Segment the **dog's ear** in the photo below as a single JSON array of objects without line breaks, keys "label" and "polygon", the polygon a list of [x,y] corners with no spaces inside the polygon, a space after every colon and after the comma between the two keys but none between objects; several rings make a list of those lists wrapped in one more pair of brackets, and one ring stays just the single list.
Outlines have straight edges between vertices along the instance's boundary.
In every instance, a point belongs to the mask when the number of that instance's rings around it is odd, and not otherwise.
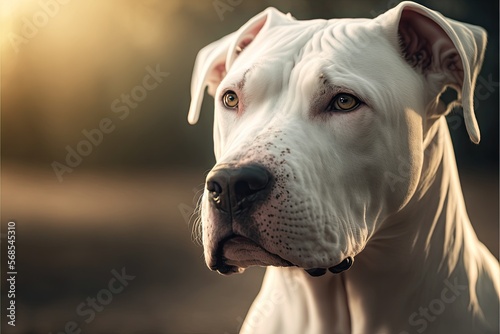
[{"label": "dog's ear", "polygon": [[218,86],[227,73],[238,56],[257,36],[261,31],[269,28],[272,22],[279,18],[291,20],[291,16],[286,16],[274,8],[270,7],[252,18],[237,31],[224,37],[217,41],[210,44],[201,50],[197,55],[193,72],[191,84],[191,103],[187,121],[191,124],[195,124],[198,120],[205,90],[208,86],[208,93],[213,96]]},{"label": "dog's ear", "polygon": [[457,105],[462,105],[466,127],[470,138],[476,145],[480,140],[480,134],[478,125],[474,114],[473,95],[477,77],[483,61],[487,38],[486,32],[483,28],[448,19],[439,13],[416,3],[405,1],[393,9],[383,14],[381,22],[391,22],[393,37],[407,62],[426,77],[429,88],[439,96],[447,87],[451,87],[457,91],[457,100],[449,104],[445,114]]}]

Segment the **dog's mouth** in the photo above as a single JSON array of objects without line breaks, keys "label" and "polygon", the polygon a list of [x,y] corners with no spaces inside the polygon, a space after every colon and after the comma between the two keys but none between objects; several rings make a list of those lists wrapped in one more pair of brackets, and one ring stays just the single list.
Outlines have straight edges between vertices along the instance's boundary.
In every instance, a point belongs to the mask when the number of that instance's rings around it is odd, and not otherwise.
[{"label": "dog's mouth", "polygon": [[[216,253],[215,264],[209,268],[227,276],[228,275],[236,273],[241,273],[247,268],[251,266],[267,266],[286,267],[297,266],[279,256],[268,251],[258,244],[250,239],[239,235],[232,235],[220,242]],[[328,271],[335,274],[338,274],[347,270],[351,267],[354,261],[352,257],[347,257],[342,262],[335,266],[328,268],[320,268],[304,269],[308,274],[314,277],[322,276]]]},{"label": "dog's mouth", "polygon": [[293,264],[286,260],[275,254],[271,253],[255,242],[245,237],[237,235],[232,235],[219,243],[216,255],[215,264],[209,268],[217,271],[222,274],[228,275],[234,273],[240,273],[250,266],[270,266],[285,267],[294,266]]}]

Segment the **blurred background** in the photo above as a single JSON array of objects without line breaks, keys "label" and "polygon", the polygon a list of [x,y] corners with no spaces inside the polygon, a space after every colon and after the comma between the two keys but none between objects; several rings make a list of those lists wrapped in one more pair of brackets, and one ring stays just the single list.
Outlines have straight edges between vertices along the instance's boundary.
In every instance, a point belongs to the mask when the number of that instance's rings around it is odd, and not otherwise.
[{"label": "blurred background", "polygon": [[[196,54],[205,45],[237,29],[251,17],[271,5],[300,19],[356,17],[374,17],[397,4],[395,0],[255,1],[199,0],[1,0],[1,203],[2,249],[5,253],[7,221],[16,221],[17,231],[16,327],[5,327],[5,276],[2,277],[2,322],[5,333],[60,333],[81,329],[83,333],[236,333],[260,285],[263,269],[254,267],[241,275],[225,277],[209,271],[204,264],[201,247],[194,236],[192,214],[206,174],[214,163],[212,140],[212,98],[205,99],[200,121],[195,127],[186,122],[192,68]],[[479,146],[470,143],[460,112],[448,117],[469,214],[479,236],[498,258],[498,89],[498,2],[489,0],[419,1],[453,19],[484,26],[489,32],[489,43],[476,94],[476,113],[483,137]],[[109,294],[111,279],[125,272],[129,280],[119,293]],[[93,297],[108,303],[89,312]],[[5,274],[5,257],[2,253],[2,270]]]}]

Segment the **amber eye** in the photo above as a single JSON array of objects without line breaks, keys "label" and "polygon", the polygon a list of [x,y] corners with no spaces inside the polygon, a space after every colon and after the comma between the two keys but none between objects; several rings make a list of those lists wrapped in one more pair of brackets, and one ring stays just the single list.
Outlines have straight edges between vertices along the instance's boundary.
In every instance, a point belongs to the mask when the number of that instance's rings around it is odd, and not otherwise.
[{"label": "amber eye", "polygon": [[222,101],[225,107],[232,109],[234,109],[238,107],[239,99],[237,95],[234,91],[228,90],[230,91],[225,92],[222,98]]},{"label": "amber eye", "polygon": [[351,111],[357,108],[360,104],[360,100],[354,96],[349,94],[342,93],[335,96],[330,103],[328,107],[328,111]]}]

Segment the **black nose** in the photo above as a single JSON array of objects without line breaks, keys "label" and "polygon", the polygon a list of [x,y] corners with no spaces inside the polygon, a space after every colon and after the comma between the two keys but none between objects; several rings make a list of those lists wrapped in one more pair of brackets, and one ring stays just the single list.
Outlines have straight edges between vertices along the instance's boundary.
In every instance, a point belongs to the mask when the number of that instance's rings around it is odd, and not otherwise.
[{"label": "black nose", "polygon": [[271,186],[272,177],[268,170],[258,165],[235,166],[223,165],[213,169],[209,174],[207,178],[206,185],[211,200],[217,208],[221,211],[235,215],[239,214],[245,210],[249,209],[252,205],[260,200],[265,199]]}]

